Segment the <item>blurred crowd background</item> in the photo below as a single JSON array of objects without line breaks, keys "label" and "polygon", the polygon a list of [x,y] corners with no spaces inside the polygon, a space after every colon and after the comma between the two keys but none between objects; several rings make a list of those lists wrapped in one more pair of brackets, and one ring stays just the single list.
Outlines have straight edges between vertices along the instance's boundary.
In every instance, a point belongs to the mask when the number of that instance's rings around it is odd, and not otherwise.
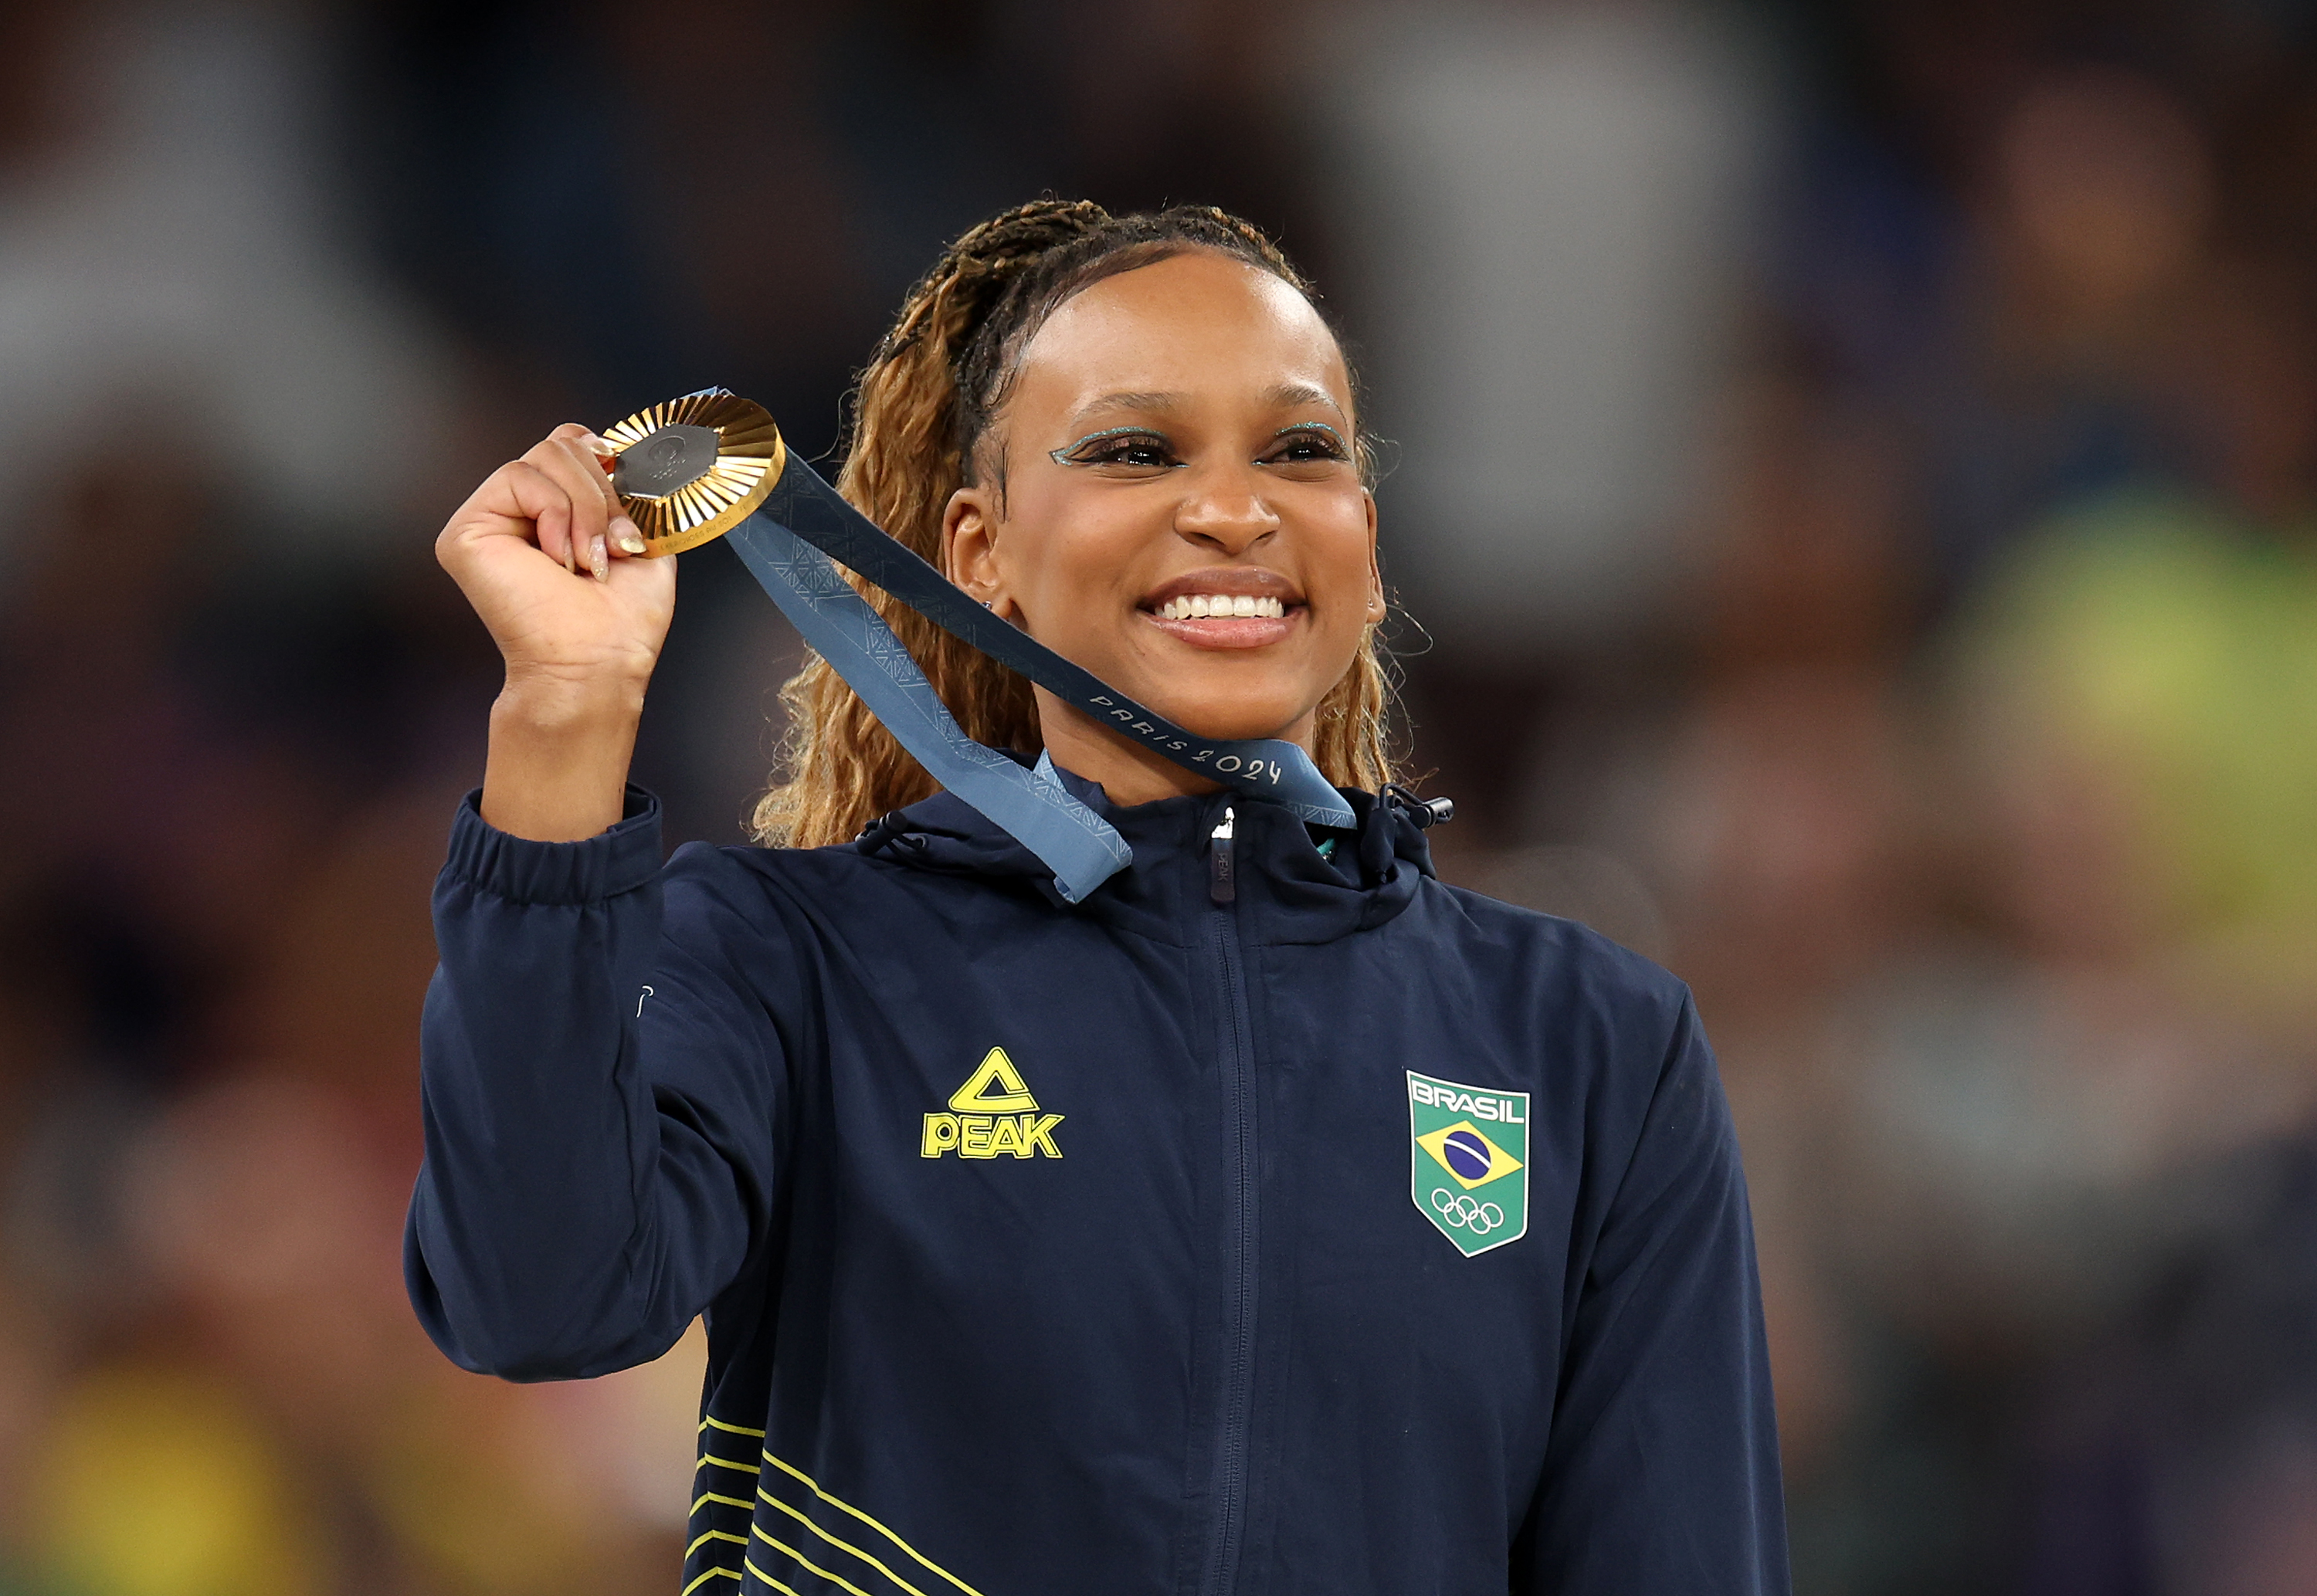
[{"label": "blurred crowd background", "polygon": [[[837,444],[845,382],[936,247],[980,216],[1039,193],[1223,203],[1271,227],[1328,291],[1393,447],[1380,499],[1411,762],[1460,811],[1435,838],[1446,878],[1593,923],[1687,978],[1719,1047],[1752,1179],[1803,1595],[2278,1596],[2317,1589],[2317,12],[2290,0],[1448,0],[1325,6],[921,0],[545,5],[505,0],[85,2],[0,7],[0,426],[12,471],[0,547],[0,1591],[17,1596],[580,1595],[659,1589],[676,1567],[701,1349],[592,1385],[513,1387],[457,1373],[425,1343],[400,1297],[398,1226],[417,1159],[416,1012],[433,958],[425,903],[453,802],[478,777],[496,657],[430,557],[431,535],[475,481],[549,429],[720,383],[765,401],[809,454]],[[734,841],[767,769],[796,641],[720,546],[684,557],[679,613],[639,754],[680,839]]]}]

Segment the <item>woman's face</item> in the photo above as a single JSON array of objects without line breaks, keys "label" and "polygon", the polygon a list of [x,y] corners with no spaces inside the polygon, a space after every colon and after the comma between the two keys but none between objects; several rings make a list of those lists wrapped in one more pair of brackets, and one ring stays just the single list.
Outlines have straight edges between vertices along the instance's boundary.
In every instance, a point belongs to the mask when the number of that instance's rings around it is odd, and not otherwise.
[{"label": "woman's face", "polygon": [[[984,483],[954,495],[944,527],[949,571],[961,584],[1050,646],[1161,714],[1207,737],[1285,737],[1310,745],[1315,709],[1353,662],[1367,625],[1383,615],[1373,501],[1358,477],[1347,369],[1335,341],[1304,297],[1274,276],[1218,254],[1194,251],[1098,281],[1061,306],[1027,343],[1010,398],[984,446]],[[1050,743],[1059,716],[1078,714],[1040,693]]]}]

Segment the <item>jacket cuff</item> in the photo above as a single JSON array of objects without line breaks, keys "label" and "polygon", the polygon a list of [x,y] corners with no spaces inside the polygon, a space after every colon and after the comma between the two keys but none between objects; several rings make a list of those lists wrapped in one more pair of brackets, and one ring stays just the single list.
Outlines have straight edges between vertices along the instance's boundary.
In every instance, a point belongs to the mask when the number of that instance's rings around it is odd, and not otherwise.
[{"label": "jacket cuff", "polygon": [[443,877],[505,900],[528,904],[578,905],[604,899],[640,887],[658,875],[662,864],[660,805],[650,792],[631,785],[626,788],[622,819],[598,835],[574,842],[547,843],[519,838],[493,827],[479,815],[479,788],[464,796],[454,818]]}]

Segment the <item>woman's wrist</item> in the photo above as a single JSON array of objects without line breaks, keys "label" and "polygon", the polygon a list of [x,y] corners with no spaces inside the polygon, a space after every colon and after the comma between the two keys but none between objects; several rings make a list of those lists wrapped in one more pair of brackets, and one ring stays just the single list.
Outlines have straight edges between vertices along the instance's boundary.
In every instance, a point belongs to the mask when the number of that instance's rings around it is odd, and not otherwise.
[{"label": "woman's wrist", "polygon": [[643,699],[642,682],[571,682],[511,674],[493,709],[481,808],[483,818],[497,829],[527,840],[567,843],[597,835],[619,821],[624,811],[624,790]]},{"label": "woman's wrist", "polygon": [[494,724],[504,718],[555,730],[592,726],[631,725],[640,717],[649,678],[649,664],[634,671],[591,666],[508,665],[493,711]]}]

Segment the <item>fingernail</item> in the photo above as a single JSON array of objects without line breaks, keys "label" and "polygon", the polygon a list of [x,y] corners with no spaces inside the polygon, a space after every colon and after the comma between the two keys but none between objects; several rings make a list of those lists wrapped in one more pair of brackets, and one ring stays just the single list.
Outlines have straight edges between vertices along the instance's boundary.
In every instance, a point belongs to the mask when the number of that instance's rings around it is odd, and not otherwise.
[{"label": "fingernail", "polygon": [[579,441],[593,452],[601,455],[611,455],[616,452],[613,446],[606,441],[591,432],[583,435]]},{"label": "fingernail", "polygon": [[592,575],[599,582],[606,579],[608,571],[608,557],[604,536],[598,535],[591,538],[589,548],[589,565]]},{"label": "fingernail", "polygon": [[613,517],[610,523],[613,544],[624,554],[633,556],[642,555],[648,553],[648,547],[632,521],[623,515]]}]

